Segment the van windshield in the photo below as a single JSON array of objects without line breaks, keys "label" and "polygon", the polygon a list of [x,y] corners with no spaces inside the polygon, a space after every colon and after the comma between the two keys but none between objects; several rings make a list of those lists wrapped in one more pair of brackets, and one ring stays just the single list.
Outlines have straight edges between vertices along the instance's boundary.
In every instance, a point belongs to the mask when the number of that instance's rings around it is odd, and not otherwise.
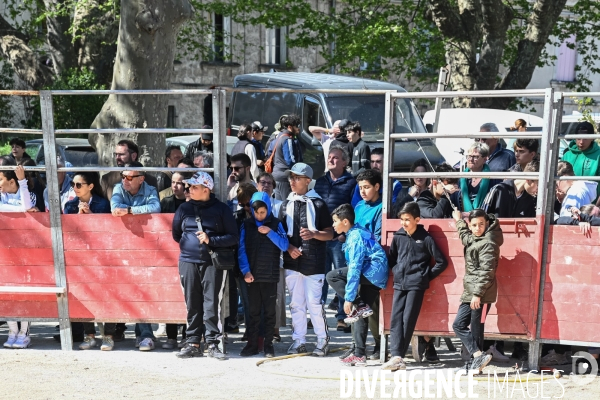
[{"label": "van windshield", "polygon": [[[364,135],[364,141],[375,141],[384,139],[385,115],[385,96],[370,95],[368,96],[344,96],[326,97],[325,99],[333,122],[337,120],[346,119],[360,122]],[[406,133],[411,132],[426,133],[425,127],[412,102],[408,99],[396,99],[396,109],[394,115],[394,133]]]}]

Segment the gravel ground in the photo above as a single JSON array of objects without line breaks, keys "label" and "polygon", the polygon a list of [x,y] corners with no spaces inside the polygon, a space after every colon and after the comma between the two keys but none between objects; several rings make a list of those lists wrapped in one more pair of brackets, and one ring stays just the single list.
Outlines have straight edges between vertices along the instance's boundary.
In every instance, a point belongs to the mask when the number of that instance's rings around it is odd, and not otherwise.
[{"label": "gravel ground", "polygon": [[[116,343],[114,352],[102,352],[98,350],[62,352],[59,344],[51,337],[56,333],[55,324],[34,323],[31,329],[32,347],[25,350],[0,349],[0,386],[2,399],[55,399],[76,398],[86,399],[107,398],[149,399],[154,398],[171,399],[203,398],[218,399],[275,399],[279,397],[307,399],[325,399],[340,398],[340,372],[342,368],[338,360],[339,350],[350,344],[350,335],[330,329],[332,354],[325,358],[297,357],[260,363],[263,357],[240,358],[239,353],[245,343],[239,341],[243,332],[229,335],[227,349],[229,360],[220,362],[207,357],[184,360],[177,359],[172,351],[157,349],[151,352],[139,352],[134,345],[133,324],[129,324],[125,342]],[[544,397],[571,399],[600,399],[600,378],[585,386],[578,386],[569,379],[568,372],[560,381],[565,390],[551,378],[544,383]],[[510,372],[510,393],[495,394],[498,398],[517,398],[539,398],[539,375],[531,375],[536,382],[529,382],[529,392],[521,391],[519,385],[514,385],[514,359],[511,363],[492,363],[484,371]],[[416,363],[408,356],[408,371],[416,369],[445,371],[462,365],[459,352],[449,352],[442,340],[442,345],[438,350],[441,364]],[[275,343],[276,355],[284,355],[291,342],[290,327],[281,329],[282,343]],[[488,395],[488,382],[483,379],[474,389],[479,398],[494,398],[493,384]],[[358,370],[367,371],[371,376],[379,371],[380,361],[370,361],[366,368],[345,368],[353,374]],[[313,348],[316,337],[309,329],[309,351]],[[4,342],[8,329],[4,324],[0,329],[0,340]],[[328,311],[329,327],[335,327],[334,312]],[[460,386],[466,391],[467,384],[465,379]],[[381,398],[378,386],[374,398]],[[363,387],[360,398],[367,398]],[[388,392],[393,392],[393,383]],[[527,387],[524,377],[523,388]]]}]

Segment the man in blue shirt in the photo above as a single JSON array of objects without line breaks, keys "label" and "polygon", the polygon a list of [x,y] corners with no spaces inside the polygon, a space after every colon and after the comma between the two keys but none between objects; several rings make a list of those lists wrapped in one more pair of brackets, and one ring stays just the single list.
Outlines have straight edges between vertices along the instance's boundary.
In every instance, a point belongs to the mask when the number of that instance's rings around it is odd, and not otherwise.
[{"label": "man in blue shirt", "polygon": [[[121,174],[122,182],[115,185],[111,199],[111,211],[113,216],[118,217],[122,217],[128,214],[140,214],[161,213],[160,203],[156,188],[150,186],[144,181],[145,177],[144,171],[123,171]],[[154,341],[156,340],[150,323],[139,323],[135,325],[136,341],[136,346],[141,351],[149,351],[155,348]],[[129,166],[134,167],[142,167],[142,164],[133,161]]]}]

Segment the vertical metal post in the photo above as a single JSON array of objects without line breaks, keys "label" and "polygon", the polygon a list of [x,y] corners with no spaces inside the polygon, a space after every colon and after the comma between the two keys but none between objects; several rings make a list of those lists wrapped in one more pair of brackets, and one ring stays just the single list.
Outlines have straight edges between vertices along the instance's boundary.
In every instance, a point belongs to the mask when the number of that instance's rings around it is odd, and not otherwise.
[{"label": "vertical metal post", "polygon": [[[214,181],[215,185],[214,192],[217,198],[225,203],[227,199],[227,146],[225,110],[225,99],[226,94],[224,90],[215,89],[212,91],[213,117],[213,138],[214,160]],[[225,334],[225,328],[224,318],[230,314],[229,305],[229,276],[226,270],[224,276],[225,281],[221,303],[221,325],[223,330],[222,334]],[[227,341],[224,337],[222,341],[222,350],[225,354]]]},{"label": "vertical metal post", "polygon": [[[51,235],[55,273],[56,286],[61,287],[67,287],[61,215],[60,189],[58,179],[57,151],[56,150],[52,95],[50,91],[40,91],[40,99],[44,150],[50,219]],[[61,343],[61,347],[63,351],[71,351],[73,346],[71,328],[68,305],[68,290],[65,294],[57,294],[58,311]]]},{"label": "vertical metal post", "polygon": [[213,127],[214,168],[214,181],[215,185],[214,192],[217,198],[222,201],[226,201],[227,197],[227,187],[226,183],[227,179],[227,148],[226,125],[226,113],[225,98],[226,94],[224,90],[215,89],[212,91]]},{"label": "vertical metal post", "polygon": [[547,89],[545,97],[543,134],[540,149],[540,178],[538,182],[538,192],[536,212],[537,219],[544,224],[538,227],[541,231],[539,244],[541,252],[539,256],[540,262],[540,279],[538,293],[536,316],[536,328],[534,341],[529,343],[529,355],[528,362],[530,370],[538,370],[541,353],[541,343],[540,339],[543,311],[543,303],[548,254],[548,246],[551,222],[553,221],[555,190],[554,178],[558,159],[559,143],[558,133],[560,128],[564,98],[560,92],[554,93],[553,89]]},{"label": "vertical metal post", "polygon": [[[437,92],[444,92],[447,85],[449,81],[450,75],[450,68],[449,64],[448,66],[440,68],[440,71],[438,81]],[[435,108],[435,117],[433,127],[433,132],[436,133],[438,132],[438,128],[441,108],[443,98],[436,97]]]},{"label": "vertical metal post", "polygon": [[390,138],[393,128],[394,107],[395,101],[391,96],[391,92],[387,92],[385,96],[385,111],[384,134],[383,177],[382,206],[382,214],[384,219],[386,219],[388,213],[392,208],[391,200],[392,186],[392,181],[389,176],[390,172],[393,172],[394,166],[394,153],[395,141],[391,140]]}]

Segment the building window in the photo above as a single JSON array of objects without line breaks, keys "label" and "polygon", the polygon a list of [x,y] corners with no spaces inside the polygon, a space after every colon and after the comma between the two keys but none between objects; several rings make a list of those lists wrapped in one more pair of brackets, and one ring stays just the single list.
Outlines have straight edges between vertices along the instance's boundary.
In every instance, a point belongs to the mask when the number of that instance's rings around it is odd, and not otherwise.
[{"label": "building window", "polygon": [[573,35],[562,43],[557,53],[557,61],[554,80],[564,82],[571,82],[575,81],[575,69],[577,58],[577,52],[575,48],[572,49],[567,46],[570,44],[575,46],[576,40],[574,35]]},{"label": "building window", "polygon": [[168,108],[167,122],[166,127],[169,128],[176,128],[176,113],[175,106],[170,105]]},{"label": "building window", "polygon": [[213,14],[213,31],[212,46],[213,54],[212,61],[217,62],[221,62],[230,61],[231,55],[231,21],[230,17],[219,14]]},{"label": "building window", "polygon": [[278,27],[276,28],[272,28],[266,29],[265,36],[265,64],[284,65],[287,59],[286,48],[286,27]]}]

